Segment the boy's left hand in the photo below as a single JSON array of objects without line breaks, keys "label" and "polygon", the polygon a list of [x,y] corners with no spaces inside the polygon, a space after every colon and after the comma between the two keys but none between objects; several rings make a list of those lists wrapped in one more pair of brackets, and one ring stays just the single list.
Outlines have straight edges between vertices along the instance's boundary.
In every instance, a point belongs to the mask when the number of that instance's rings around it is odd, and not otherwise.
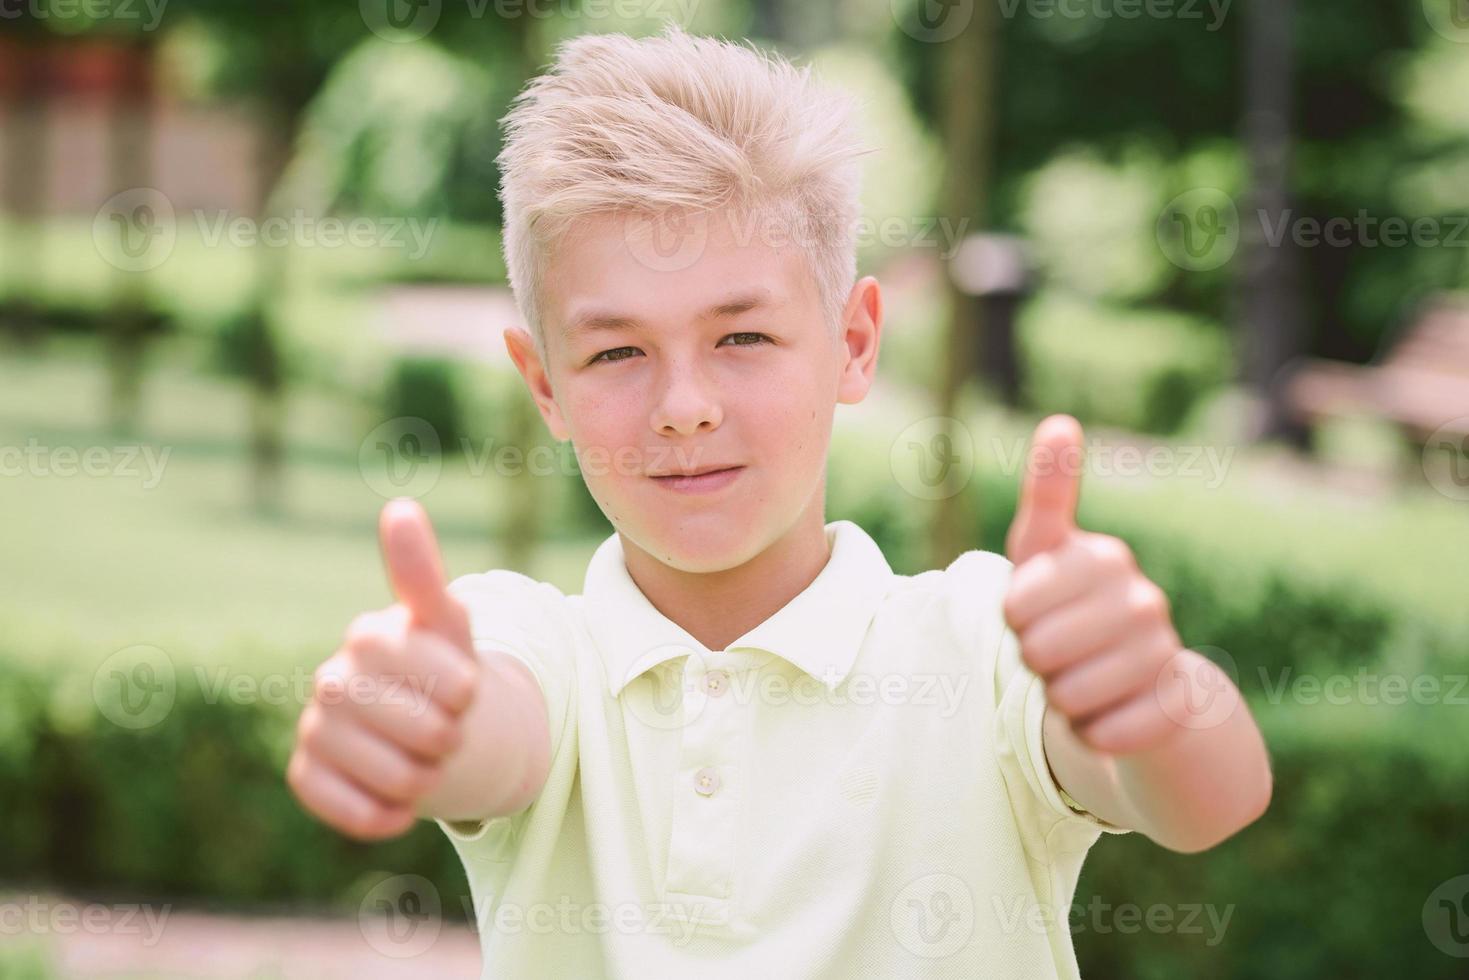
[{"label": "boy's left hand", "polygon": [[1078,737],[1097,752],[1124,754],[1154,748],[1179,729],[1177,705],[1165,705],[1165,699],[1188,697],[1168,663],[1183,652],[1165,593],[1140,571],[1130,547],[1117,537],[1083,531],[1074,523],[1083,458],[1083,435],[1079,423],[1069,415],[1053,415],[1040,422],[1033,438],[1016,515],[1007,535],[1006,552],[1015,567],[1003,605],[1005,619],[1019,640],[1022,658],[1029,668],[1044,679],[1048,705],[1066,716]]}]

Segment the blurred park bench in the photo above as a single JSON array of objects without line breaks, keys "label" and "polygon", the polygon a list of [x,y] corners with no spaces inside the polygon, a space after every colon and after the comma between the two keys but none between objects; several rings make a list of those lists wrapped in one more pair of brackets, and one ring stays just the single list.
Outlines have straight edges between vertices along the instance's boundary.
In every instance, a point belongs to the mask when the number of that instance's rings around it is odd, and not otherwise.
[{"label": "blurred park bench", "polygon": [[1396,423],[1415,442],[1425,442],[1435,433],[1469,437],[1469,294],[1441,294],[1429,300],[1373,364],[1361,365],[1322,359],[1301,359],[1286,377],[1284,395],[1287,406],[1297,419],[1312,424],[1333,417],[1370,415]]}]

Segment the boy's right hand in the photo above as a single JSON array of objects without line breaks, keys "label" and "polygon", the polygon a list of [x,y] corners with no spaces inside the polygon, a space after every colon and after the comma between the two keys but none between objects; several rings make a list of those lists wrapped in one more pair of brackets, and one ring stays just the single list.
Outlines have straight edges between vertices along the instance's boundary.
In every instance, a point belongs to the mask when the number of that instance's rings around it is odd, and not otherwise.
[{"label": "boy's right hand", "polygon": [[391,837],[407,832],[420,815],[416,806],[438,786],[444,775],[444,761],[461,745],[460,717],[473,701],[481,670],[471,640],[468,613],[449,593],[434,535],[424,510],[413,500],[401,499],[385,504],[378,524],[383,554],[397,604],[357,616],[347,629],[340,648],[316,670],[312,698],[299,720],[296,744],[287,769],[287,782],[304,807],[338,830],[364,841]]}]

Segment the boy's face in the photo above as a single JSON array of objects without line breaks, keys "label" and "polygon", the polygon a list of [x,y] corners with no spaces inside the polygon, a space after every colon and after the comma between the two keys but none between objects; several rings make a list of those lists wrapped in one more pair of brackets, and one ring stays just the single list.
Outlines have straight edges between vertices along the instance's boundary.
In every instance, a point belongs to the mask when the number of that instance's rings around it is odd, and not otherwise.
[{"label": "boy's face", "polygon": [[[672,258],[660,254],[644,237],[650,223],[605,213],[580,221],[550,262],[542,295],[547,363],[542,364],[526,330],[506,330],[507,345],[554,437],[571,440],[589,491],[619,532],[665,564],[690,572],[719,571],[748,561],[793,528],[803,517],[823,521],[825,468],[835,405],[863,399],[875,370],[881,315],[880,289],[870,276],[855,284],[836,337],[824,319],[805,253],[791,238],[751,232],[751,224],[719,213],[693,219],[696,232]],[[684,491],[653,474],[737,468],[709,487]]]}]

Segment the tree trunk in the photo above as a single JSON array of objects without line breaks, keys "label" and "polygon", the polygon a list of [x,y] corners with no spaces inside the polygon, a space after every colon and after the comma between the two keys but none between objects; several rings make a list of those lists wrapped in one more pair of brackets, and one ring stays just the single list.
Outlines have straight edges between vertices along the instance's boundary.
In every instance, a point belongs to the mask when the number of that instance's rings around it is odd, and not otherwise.
[{"label": "tree trunk", "polygon": [[[116,437],[130,437],[138,433],[144,359],[150,326],[147,272],[118,268],[114,275],[112,307],[105,321],[105,344],[109,374],[108,416],[110,429]],[[145,187],[151,183],[151,155],[153,132],[153,110],[146,47],[140,44],[126,48],[126,73],[109,114],[110,131],[109,158],[112,194]]]},{"label": "tree trunk", "polygon": [[46,189],[45,175],[48,171],[46,147],[47,105],[44,96],[43,50],[36,41],[10,39],[4,53],[17,59],[12,97],[5,109],[3,130],[4,185],[0,192],[9,229],[4,245],[4,284],[11,330],[21,339],[38,340],[42,328],[30,289],[42,279],[41,252],[37,238]]},{"label": "tree trunk", "polygon": [[[995,4],[975,3],[972,22],[956,36],[939,45],[944,77],[943,91],[947,92],[943,121],[946,166],[942,189],[941,213],[958,222],[967,218],[973,228],[984,228],[987,209],[988,184],[991,177],[995,105],[994,83],[997,54]],[[967,448],[970,438],[959,419],[962,392],[975,366],[978,335],[983,328],[981,302],[958,289],[950,275],[943,276],[951,308],[946,330],[936,413],[945,423],[952,444]],[[965,489],[937,501],[930,530],[929,567],[944,567],[957,555],[979,544],[978,516]]]},{"label": "tree trunk", "polygon": [[1259,398],[1260,412],[1252,434],[1255,439],[1284,438],[1297,445],[1305,445],[1305,430],[1292,420],[1282,397],[1280,370],[1304,349],[1299,257],[1288,237],[1273,248],[1265,238],[1263,216],[1273,226],[1290,205],[1289,176],[1292,149],[1293,23],[1296,0],[1250,0],[1246,5],[1246,114],[1243,127],[1251,175],[1249,203],[1241,217],[1243,267],[1238,298],[1242,378]]}]

